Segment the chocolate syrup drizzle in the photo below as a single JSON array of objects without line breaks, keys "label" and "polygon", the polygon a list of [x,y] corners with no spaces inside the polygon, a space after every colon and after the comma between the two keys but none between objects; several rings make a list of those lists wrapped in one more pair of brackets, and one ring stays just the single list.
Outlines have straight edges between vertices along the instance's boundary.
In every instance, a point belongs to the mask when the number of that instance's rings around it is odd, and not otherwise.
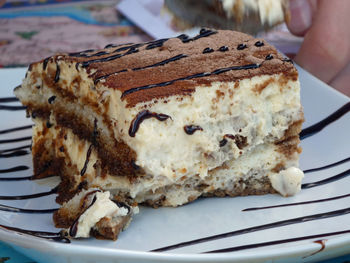
[{"label": "chocolate syrup drizzle", "polygon": [[17,147],[8,149],[0,150],[0,155],[7,152],[12,152],[24,149],[29,148],[32,146],[30,145],[25,145],[23,146]]},{"label": "chocolate syrup drizzle", "polygon": [[33,180],[36,178],[33,175],[32,176],[18,177],[0,177],[0,181],[20,181],[29,180]]},{"label": "chocolate syrup drizzle", "polygon": [[57,241],[65,243],[70,243],[70,241],[61,231],[59,232],[50,232],[42,231],[28,230],[14,227],[2,225],[0,225],[0,228],[7,229],[5,230],[13,231],[18,233],[25,234],[53,241]]},{"label": "chocolate syrup drizzle", "polygon": [[[300,237],[286,239],[270,241],[268,242],[257,243],[239,246],[221,249],[204,252],[205,253],[224,253],[237,251],[256,248],[281,244],[294,242],[306,240],[311,239],[320,238],[337,235],[346,234],[350,233],[350,230],[343,230],[345,231],[330,232],[321,234],[304,236]],[[322,244],[320,245],[322,246],[320,250],[315,253],[317,253],[323,250],[325,246]],[[314,241],[314,243],[319,243],[318,241]]]},{"label": "chocolate syrup drizzle", "polygon": [[22,156],[30,154],[28,153],[30,152],[23,150],[19,150],[17,151],[16,151],[8,153],[0,153],[0,158],[9,158]]},{"label": "chocolate syrup drizzle", "polygon": [[20,166],[11,167],[13,168],[4,169],[0,169],[0,174],[4,173],[8,173],[20,171],[27,170],[29,169],[29,167],[24,165],[18,165]]},{"label": "chocolate syrup drizzle", "polygon": [[83,166],[82,170],[80,172],[80,176],[83,176],[85,173],[86,172],[90,157],[92,150],[93,144],[91,144],[88,149],[86,156],[86,159]]},{"label": "chocolate syrup drizzle", "polygon": [[347,158],[346,158],[337,162],[327,165],[320,167],[309,169],[302,171],[305,173],[303,174],[310,173],[316,171],[318,171],[329,168],[345,163],[349,161],[350,161],[350,157],[349,157]]},{"label": "chocolate syrup drizzle", "polygon": [[[151,65],[149,65],[142,67],[133,68],[130,70],[135,71],[137,71],[149,68],[161,66],[168,64],[168,63],[176,61],[189,56],[185,55],[186,54],[180,54],[175,56],[164,60]],[[94,80],[95,85],[99,80],[105,79],[112,75],[115,75],[119,73],[125,72],[129,71],[126,69],[124,69],[119,71],[110,73],[102,76],[100,76]]]},{"label": "chocolate syrup drizzle", "polygon": [[300,134],[300,139],[302,140],[319,132],[325,128],[327,126],[333,122],[337,120],[344,115],[350,111],[350,102],[347,103],[339,109],[324,119],[313,125],[307,128],[302,130]]},{"label": "chocolate syrup drizzle", "polygon": [[203,128],[197,125],[186,125],[184,128],[184,132],[185,130],[186,134],[191,135],[198,130],[201,131],[203,131]]},{"label": "chocolate syrup drizzle", "polygon": [[21,200],[32,199],[41,197],[50,195],[58,193],[57,192],[57,187],[54,188],[50,190],[50,191],[33,194],[25,195],[18,196],[20,195],[14,196],[0,196],[0,200]]},{"label": "chocolate syrup drizzle", "polygon": [[97,128],[97,119],[95,119],[94,122],[94,128],[92,138],[92,142],[88,149],[86,156],[86,161],[85,159],[84,165],[80,173],[80,174],[82,177],[85,173],[86,172],[89,161],[93,146],[96,146],[97,137],[98,133]]},{"label": "chocolate syrup drizzle", "polygon": [[347,177],[350,175],[350,169],[347,170],[336,175],[331,177],[326,178],[326,179],[310,183],[306,183],[301,185],[302,190],[303,189],[306,189],[315,187],[330,183]]},{"label": "chocolate syrup drizzle", "polygon": [[54,82],[57,83],[59,81],[60,75],[60,68],[57,62],[56,64],[56,73],[54,78]]},{"label": "chocolate syrup drizzle", "polygon": [[250,211],[262,210],[276,208],[293,206],[310,204],[324,202],[336,200],[344,198],[350,197],[350,194],[344,194],[346,195],[341,195],[329,198],[321,199],[306,201],[301,202],[289,203],[278,205],[269,206],[261,207],[255,207],[247,208],[242,210],[243,212]]},{"label": "chocolate syrup drizzle", "polygon": [[[69,230],[69,234],[71,237],[75,237],[77,233],[78,229],[78,226],[80,217],[82,214],[76,218]],[[84,211],[84,212],[90,208],[92,206],[93,206],[97,199],[95,194],[95,196],[93,198],[92,202],[90,204]],[[90,195],[98,191],[94,191],[90,193],[88,193],[85,197],[85,198]]]},{"label": "chocolate syrup drizzle", "polygon": [[0,134],[4,134],[11,133],[17,131],[28,129],[30,129],[34,126],[32,125],[24,125],[26,126],[21,126],[13,128],[2,130],[0,130]]},{"label": "chocolate syrup drizzle", "polygon": [[[14,97],[3,97],[1,98],[0,99],[0,103],[17,102],[20,100],[18,98]],[[20,86],[15,87],[17,88]]]},{"label": "chocolate syrup drizzle", "polygon": [[278,221],[271,223],[256,226],[224,233],[205,237],[172,245],[152,250],[149,252],[160,252],[172,250],[184,247],[221,239],[236,236],[250,233],[269,229],[289,225],[301,223],[333,217],[348,214],[350,213],[350,208],[346,208],[344,209],[336,210],[324,213],[320,213],[301,217]]},{"label": "chocolate syrup drizzle", "polygon": [[0,204],[0,210],[3,211],[10,212],[21,213],[38,214],[52,213],[58,210],[59,209],[24,209]]},{"label": "chocolate syrup drizzle", "polygon": [[[89,55],[77,54],[73,54],[73,56],[88,57],[96,57],[108,54],[112,54],[123,51],[127,51],[121,54],[117,54],[101,58],[89,60],[81,62],[77,62],[76,67],[78,69],[80,64],[83,67],[87,67],[91,64],[95,63],[112,61],[113,60],[135,53],[139,51],[137,48],[146,45],[145,49],[147,50],[152,49],[163,46],[163,44],[170,38],[161,39],[145,43],[135,44],[130,45],[119,48],[109,53],[102,51],[98,53]],[[218,32],[207,29],[205,29],[200,31],[200,34],[191,38],[188,37],[183,34],[177,37],[179,39],[184,43],[187,43],[205,37],[207,37],[213,34],[215,34]]]},{"label": "chocolate syrup drizzle", "polygon": [[260,68],[261,64],[246,64],[248,65],[236,66],[230,67],[217,69],[211,72],[208,72],[198,73],[188,76],[179,78],[164,82],[153,84],[137,87],[126,90],[122,93],[121,97],[122,99],[129,94],[143,90],[150,89],[158,87],[162,87],[170,85],[178,81],[189,80],[197,78],[206,77],[213,75],[218,75],[229,71],[236,70],[244,70]]},{"label": "chocolate syrup drizzle", "polygon": [[26,109],[26,106],[20,106],[4,105],[0,105],[0,110],[7,110],[11,111],[24,110]]},{"label": "chocolate syrup drizzle", "polygon": [[10,139],[0,140],[0,144],[2,144],[16,142],[31,140],[32,137],[30,136],[25,136],[27,137],[23,137],[12,139]]},{"label": "chocolate syrup drizzle", "polygon": [[168,115],[160,113],[157,113],[151,112],[147,110],[142,110],[144,111],[139,112],[136,116],[132,121],[130,125],[129,132],[129,136],[131,137],[135,137],[135,135],[138,130],[140,125],[145,119],[154,118],[155,118],[160,121],[164,121],[171,117]]},{"label": "chocolate syrup drizzle", "polygon": [[130,47],[128,51],[124,53],[120,54],[116,54],[111,56],[95,59],[85,61],[81,62],[77,62],[76,65],[77,70],[79,66],[80,65],[84,68],[89,66],[90,64],[102,62],[106,62],[121,58],[121,57],[135,53],[139,52],[138,51],[138,49],[134,47]]}]

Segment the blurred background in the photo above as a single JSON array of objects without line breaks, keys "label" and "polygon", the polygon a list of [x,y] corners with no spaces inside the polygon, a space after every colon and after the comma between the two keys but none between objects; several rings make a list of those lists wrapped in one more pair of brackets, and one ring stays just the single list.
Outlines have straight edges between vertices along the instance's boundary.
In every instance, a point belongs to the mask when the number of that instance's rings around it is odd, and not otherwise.
[{"label": "blurred background", "polygon": [[[167,12],[162,11],[163,0],[92,0],[88,1],[74,0],[0,0],[0,67],[15,67],[26,66],[30,63],[60,52],[73,52],[81,50],[101,48],[110,43],[115,44],[146,41],[157,38],[174,36],[183,33],[176,26]],[[298,50],[302,39],[291,35],[284,24],[282,24],[268,32],[260,32],[259,35],[265,38],[286,54],[293,56]],[[190,29],[185,32],[189,34],[197,33],[198,29]]]}]

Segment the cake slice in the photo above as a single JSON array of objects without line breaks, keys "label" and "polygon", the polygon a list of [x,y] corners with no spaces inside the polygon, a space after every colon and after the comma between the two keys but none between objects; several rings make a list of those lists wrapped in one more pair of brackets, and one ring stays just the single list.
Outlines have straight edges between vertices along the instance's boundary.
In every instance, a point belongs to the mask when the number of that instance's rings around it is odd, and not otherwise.
[{"label": "cake slice", "polygon": [[202,29],[198,35],[191,37],[185,35],[145,43],[116,46],[110,45],[101,50],[89,50],[76,53],[62,53],[31,64],[22,85],[15,90],[15,94],[26,107],[34,122],[32,148],[34,172],[37,179],[54,175],[60,176],[57,201],[63,206],[54,216],[55,226],[72,229],[73,224],[97,208],[90,209],[97,201],[111,207],[109,212],[84,225],[88,234],[115,239],[121,229],[125,228],[138,204],[175,207],[192,201],[202,196],[231,196],[274,193],[278,192],[284,196],[293,195],[299,191],[303,173],[298,169],[299,147],[299,134],[303,120],[297,71],[292,62],[281,55],[268,43],[239,32]]}]

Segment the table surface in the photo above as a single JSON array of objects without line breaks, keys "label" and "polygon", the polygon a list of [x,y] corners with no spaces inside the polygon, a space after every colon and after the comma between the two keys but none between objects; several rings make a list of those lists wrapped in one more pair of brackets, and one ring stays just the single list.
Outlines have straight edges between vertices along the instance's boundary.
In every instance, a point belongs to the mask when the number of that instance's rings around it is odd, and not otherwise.
[{"label": "table surface", "polygon": [[[6,3],[0,2],[0,67],[13,67],[26,66],[31,62],[36,61],[60,51],[73,52],[81,50],[101,48],[110,43],[124,43],[148,41],[152,39],[131,22],[115,10],[115,6],[119,0],[111,1],[86,1],[78,0],[68,1],[52,0],[19,0]],[[22,255],[3,242],[0,242],[0,263],[35,263],[34,261]],[[322,261],[322,263],[350,263],[350,255],[336,258],[330,260]]]}]

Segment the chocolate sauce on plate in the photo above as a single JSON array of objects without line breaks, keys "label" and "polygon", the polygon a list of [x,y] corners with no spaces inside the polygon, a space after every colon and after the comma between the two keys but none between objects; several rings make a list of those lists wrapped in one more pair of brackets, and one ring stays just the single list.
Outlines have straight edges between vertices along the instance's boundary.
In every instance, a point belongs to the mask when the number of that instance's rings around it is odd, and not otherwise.
[{"label": "chocolate sauce on plate", "polygon": [[57,192],[57,187],[54,188],[50,190],[50,191],[33,194],[26,195],[8,196],[0,196],[0,200],[23,200],[37,198],[54,194],[58,193]]},{"label": "chocolate sauce on plate", "polygon": [[[346,230],[342,231],[330,232],[321,234],[313,235],[309,235],[293,238],[277,240],[259,243],[257,243],[227,248],[215,250],[204,252],[205,253],[224,253],[238,251],[249,249],[258,248],[262,247],[275,245],[288,243],[300,241],[317,238],[321,238],[330,236],[346,234],[350,233],[350,230]],[[325,244],[321,244],[321,249],[312,254],[312,255],[322,251],[325,247]],[[314,243],[319,243],[318,239],[317,241],[314,241]]]},{"label": "chocolate sauce on plate", "polygon": [[13,132],[27,129],[30,129],[34,126],[32,125],[24,125],[26,126],[21,126],[8,129],[2,130],[0,130],[0,134],[5,134]]},{"label": "chocolate sauce on plate", "polygon": [[0,211],[10,212],[21,213],[37,214],[41,214],[52,213],[58,210],[59,209],[26,209],[15,207],[4,205],[0,204]]},{"label": "chocolate sauce on plate", "polygon": [[253,207],[244,209],[241,211],[251,211],[269,209],[276,208],[293,206],[310,204],[324,202],[336,200],[350,197],[350,194],[344,194],[346,195],[341,195],[333,197],[321,199],[312,200],[308,201],[299,202],[282,204],[280,205],[267,206],[263,207]]},{"label": "chocolate sauce on plate", "polygon": [[6,110],[10,111],[25,110],[26,108],[26,106],[20,106],[4,105],[0,105],[0,110]]},{"label": "chocolate sauce on plate", "polygon": [[336,210],[328,212],[315,214],[301,217],[278,221],[271,223],[256,226],[238,230],[233,231],[215,235],[205,237],[179,243],[152,250],[150,252],[160,252],[172,250],[180,248],[194,245],[207,242],[226,238],[241,235],[273,228],[312,221],[317,220],[339,216],[345,215],[350,213],[350,208],[346,208],[344,209]]},{"label": "chocolate sauce on plate", "polygon": [[20,166],[11,167],[13,168],[4,169],[0,169],[0,174],[4,173],[8,173],[20,171],[27,170],[29,169],[29,167],[24,165],[18,165]]},{"label": "chocolate sauce on plate", "polygon": [[348,177],[350,174],[350,169],[349,169],[345,171],[333,176],[327,178],[323,180],[317,181],[315,182],[302,184],[301,188],[304,189],[312,188],[315,187],[330,183],[331,183],[338,180]]},{"label": "chocolate sauce on plate", "polygon": [[324,119],[313,125],[309,127],[302,130],[300,134],[300,139],[302,140],[319,132],[322,130],[327,126],[349,112],[350,110],[350,102],[347,103],[339,109]]},{"label": "chocolate sauce on plate", "polygon": [[303,171],[305,175],[305,173],[310,173],[312,172],[321,170],[333,167],[347,162],[350,161],[350,157],[344,159],[331,164],[320,167],[309,169]]},{"label": "chocolate sauce on plate", "polygon": [[0,140],[0,144],[2,144],[16,142],[31,140],[32,137],[30,136],[26,136],[24,137],[17,138],[13,139],[10,139]]},{"label": "chocolate sauce on plate", "polygon": [[65,243],[70,243],[70,241],[67,237],[66,238],[62,232],[49,232],[43,231],[27,230],[25,229],[8,226],[2,225],[0,223],[0,228],[7,229],[5,230],[13,231],[18,233],[25,234],[53,241],[59,241]]}]

